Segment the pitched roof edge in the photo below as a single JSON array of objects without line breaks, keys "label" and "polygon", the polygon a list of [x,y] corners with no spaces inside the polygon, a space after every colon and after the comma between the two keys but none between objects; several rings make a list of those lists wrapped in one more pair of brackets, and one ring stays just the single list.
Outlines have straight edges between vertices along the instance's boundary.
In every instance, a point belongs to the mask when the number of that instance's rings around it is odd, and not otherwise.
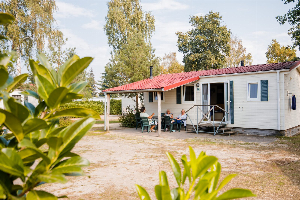
[{"label": "pitched roof edge", "polygon": [[192,82],[200,79],[199,76],[198,76],[191,78],[177,83],[170,85],[169,85],[163,88],[164,90],[165,91],[181,86],[185,84],[190,83]]}]

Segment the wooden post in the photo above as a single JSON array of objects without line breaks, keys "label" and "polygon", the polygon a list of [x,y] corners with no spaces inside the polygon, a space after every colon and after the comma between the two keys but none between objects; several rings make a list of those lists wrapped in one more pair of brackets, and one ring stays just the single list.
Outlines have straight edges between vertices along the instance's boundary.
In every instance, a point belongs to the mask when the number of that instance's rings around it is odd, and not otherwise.
[{"label": "wooden post", "polygon": [[106,122],[106,130],[109,131],[109,122],[110,108],[110,94],[107,94],[107,109],[106,113],[107,111]]},{"label": "wooden post", "polygon": [[136,95],[136,112],[139,112],[138,107],[139,104],[137,103],[139,102],[138,99],[139,101],[138,92]]},{"label": "wooden post", "polygon": [[107,111],[106,107],[107,109],[107,94],[105,93],[104,108],[104,131],[106,131],[107,121],[107,114],[106,109]]},{"label": "wooden post", "polygon": [[158,135],[160,138],[161,132],[161,92],[157,92],[158,104]]}]

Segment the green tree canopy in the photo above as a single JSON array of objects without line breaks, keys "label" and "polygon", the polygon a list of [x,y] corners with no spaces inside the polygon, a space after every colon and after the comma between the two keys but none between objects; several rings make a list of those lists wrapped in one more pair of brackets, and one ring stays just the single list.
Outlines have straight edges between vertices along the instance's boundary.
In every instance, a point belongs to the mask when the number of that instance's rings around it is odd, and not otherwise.
[{"label": "green tree canopy", "polygon": [[281,0],[284,1],[284,4],[293,3],[295,3],[296,1],[295,7],[289,10],[285,15],[276,17],[277,21],[282,25],[286,23],[288,23],[293,27],[291,28],[290,28],[288,33],[289,33],[294,41],[294,45],[298,47],[300,51],[300,19],[300,1],[298,0]]},{"label": "green tree canopy", "polygon": [[273,39],[271,43],[268,47],[268,49],[266,53],[267,61],[267,63],[276,63],[280,62],[291,61],[297,59],[296,56],[296,51],[293,47],[289,46],[282,46],[278,43],[276,39]]},{"label": "green tree canopy", "polygon": [[207,69],[211,69],[222,68],[226,61],[226,56],[228,56],[230,51],[230,46],[229,42],[231,33],[230,32],[225,25],[221,25],[222,18],[218,12],[214,12],[210,11],[208,15],[202,16],[192,16],[190,19],[190,24],[192,25],[193,29],[185,33],[177,32],[178,39],[177,43],[180,53],[181,51],[184,55],[183,61],[185,65],[184,71],[191,71]]},{"label": "green tree canopy", "polygon": [[57,8],[54,0],[32,0],[28,1],[20,0],[8,0],[0,2],[0,11],[12,14],[16,20],[11,24],[9,24],[0,28],[1,33],[10,39],[1,44],[4,49],[16,51],[18,59],[17,64],[20,68],[21,57],[25,62],[30,58],[35,58],[38,52],[43,52],[50,58],[50,62],[56,69],[69,57],[74,54],[74,49],[62,50],[61,46],[65,44],[62,32],[56,29],[54,25],[55,20],[53,15]]},{"label": "green tree canopy", "polygon": [[247,55],[246,49],[242,44],[242,40],[239,39],[235,36],[231,38],[230,43],[230,51],[229,56],[226,56],[226,65],[223,67],[236,67],[240,66],[241,61],[244,61],[244,64],[247,65],[251,65],[252,63],[252,57],[251,53],[248,53]]},{"label": "green tree canopy", "polygon": [[104,29],[108,38],[108,44],[112,47],[111,58],[105,67],[105,72],[106,74],[104,82],[106,83],[106,87],[113,87],[141,80],[149,77],[149,66],[154,66],[154,75],[159,74],[159,61],[153,52],[155,52],[150,41],[152,34],[155,30],[154,21],[154,17],[149,13],[143,12],[139,2],[139,0],[112,0],[108,2],[108,12],[106,18],[106,23]]}]

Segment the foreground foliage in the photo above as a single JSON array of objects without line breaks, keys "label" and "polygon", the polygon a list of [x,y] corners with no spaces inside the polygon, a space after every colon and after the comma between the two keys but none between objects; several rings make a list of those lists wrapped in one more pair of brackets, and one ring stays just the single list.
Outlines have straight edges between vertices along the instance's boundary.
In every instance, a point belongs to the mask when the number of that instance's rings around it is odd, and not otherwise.
[{"label": "foreground foliage", "polygon": [[[170,153],[167,153],[168,158],[176,180],[178,187],[170,190],[167,177],[166,172],[162,171],[159,172],[159,184],[155,186],[155,192],[157,200],[186,200],[190,199],[199,200],[217,200],[234,199],[248,197],[253,197],[255,196],[250,190],[237,188],[231,189],[227,191],[220,195],[217,195],[220,191],[230,180],[236,176],[236,174],[232,174],[227,176],[220,184],[218,184],[221,173],[221,166],[216,157],[212,156],[208,156],[205,152],[201,152],[197,158],[193,149],[189,146],[190,152],[190,160],[189,162],[186,155],[181,156],[181,160],[183,167],[183,173],[178,163]],[[141,200],[150,200],[150,196],[144,188],[138,185],[135,185]],[[184,191],[186,179],[188,179],[189,185],[187,193]]]},{"label": "foreground foliage", "polygon": [[[89,57],[81,58],[75,55],[62,65],[57,72],[52,68],[43,54],[39,54],[39,62],[32,60],[29,61],[37,87],[37,92],[26,90],[25,94],[38,99],[39,103],[36,107],[27,101],[24,106],[8,95],[12,91],[27,79],[28,74],[22,74],[14,78],[8,73],[7,68],[11,58],[8,54],[0,54],[0,101],[3,101],[5,109],[0,109],[0,130],[9,130],[9,133],[3,133],[0,137],[0,199],[15,200],[25,200],[40,199],[55,200],[57,197],[47,192],[36,189],[37,186],[47,183],[63,183],[67,182],[66,176],[74,176],[83,174],[82,167],[89,165],[89,161],[72,152],[73,147],[87,132],[91,128],[95,122],[94,118],[99,118],[98,112],[84,108],[74,108],[60,109],[60,106],[75,99],[83,98],[79,93],[86,86],[85,82],[71,83],[77,75],[81,73],[90,63],[93,59]],[[58,127],[58,122],[61,117],[75,117],[82,118],[69,126],[63,127]],[[7,24],[15,19],[10,15],[1,13],[0,18],[0,25]]]}]

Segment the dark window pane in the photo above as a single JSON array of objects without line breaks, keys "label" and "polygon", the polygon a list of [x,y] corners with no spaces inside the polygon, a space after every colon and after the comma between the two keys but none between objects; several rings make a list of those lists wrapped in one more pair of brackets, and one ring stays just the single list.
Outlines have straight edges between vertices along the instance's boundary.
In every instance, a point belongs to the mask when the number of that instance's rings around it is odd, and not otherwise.
[{"label": "dark window pane", "polygon": [[194,86],[185,86],[185,101],[194,101]]}]

